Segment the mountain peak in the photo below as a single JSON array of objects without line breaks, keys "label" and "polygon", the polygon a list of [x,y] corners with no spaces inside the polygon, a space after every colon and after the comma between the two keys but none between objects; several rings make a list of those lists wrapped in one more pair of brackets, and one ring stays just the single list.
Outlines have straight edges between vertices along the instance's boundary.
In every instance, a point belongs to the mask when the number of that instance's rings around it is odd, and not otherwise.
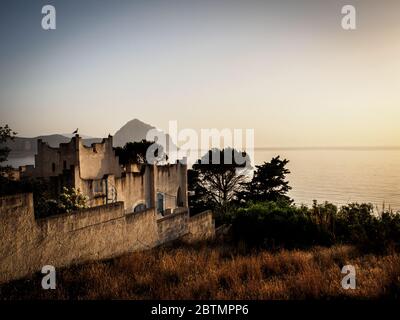
[{"label": "mountain peak", "polygon": [[124,126],[123,126],[114,134],[113,143],[114,147],[120,147],[124,146],[127,142],[131,142],[140,141],[146,139],[147,133],[150,129],[151,130],[156,128],[136,118],[135,118],[127,122]]}]

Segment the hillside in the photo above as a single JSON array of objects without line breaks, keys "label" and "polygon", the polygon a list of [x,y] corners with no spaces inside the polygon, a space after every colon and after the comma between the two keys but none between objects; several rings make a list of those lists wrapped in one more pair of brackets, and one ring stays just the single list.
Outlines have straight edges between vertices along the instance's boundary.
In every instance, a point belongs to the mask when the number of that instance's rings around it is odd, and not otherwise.
[{"label": "hillside", "polygon": [[[114,147],[120,147],[124,146],[128,142],[140,141],[147,138],[146,137],[149,130],[156,129],[155,127],[145,123],[137,119],[134,119],[128,122],[115,133],[113,141]],[[161,130],[157,130],[161,136],[165,136],[166,142],[167,140],[167,145],[173,145],[172,141],[168,134],[163,133]]]},{"label": "hillside", "polygon": [[[0,300],[41,299],[180,299],[188,300],[207,299],[218,299],[226,300],[235,299],[289,300],[320,299],[325,300],[340,299],[398,299],[400,286],[400,255],[396,253],[385,255],[362,254],[352,247],[346,246],[337,246],[329,248],[315,247],[308,250],[283,250],[271,252],[265,250],[249,251],[221,244],[205,244],[183,245],[153,249],[148,251],[131,253],[112,259],[57,269],[57,290],[43,290],[40,285],[43,275],[38,273],[31,277],[0,285]],[[345,264],[357,265],[357,290],[344,290],[340,284],[344,276],[340,271]]]}]

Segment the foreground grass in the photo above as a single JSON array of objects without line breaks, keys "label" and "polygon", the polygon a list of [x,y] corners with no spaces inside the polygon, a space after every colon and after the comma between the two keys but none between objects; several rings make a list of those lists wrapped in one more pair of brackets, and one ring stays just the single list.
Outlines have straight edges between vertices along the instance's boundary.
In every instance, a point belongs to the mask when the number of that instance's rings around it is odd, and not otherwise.
[{"label": "foreground grass", "polygon": [[[193,246],[183,245],[166,248],[159,248],[144,252],[133,253],[110,260],[69,267],[57,271],[57,290],[41,290],[41,274],[37,274],[28,279],[16,281],[0,286],[0,299],[330,299],[359,298],[364,299],[387,298],[400,299],[400,254],[396,253],[380,256],[370,254],[362,255],[355,248],[347,246],[338,246],[330,248],[317,247],[303,251],[294,250],[290,251],[283,250],[278,252],[258,251],[248,252],[242,248],[234,248],[229,246],[212,244],[198,244]],[[341,286],[342,277],[341,268],[348,264],[355,266],[357,274],[357,288],[353,290],[344,290]]]}]

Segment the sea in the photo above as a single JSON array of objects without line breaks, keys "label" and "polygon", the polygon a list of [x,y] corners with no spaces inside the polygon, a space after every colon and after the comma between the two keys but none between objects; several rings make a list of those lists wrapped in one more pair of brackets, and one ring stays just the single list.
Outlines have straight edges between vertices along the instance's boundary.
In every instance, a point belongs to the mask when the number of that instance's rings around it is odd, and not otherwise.
[{"label": "sea", "polygon": [[[305,149],[266,148],[254,150],[255,165],[269,161],[276,156],[289,160],[288,167],[291,173],[286,176],[292,188],[289,193],[297,205],[303,204],[311,206],[314,199],[320,202],[328,201],[338,206],[354,202],[363,203],[371,203],[379,212],[382,208],[400,211],[400,148],[366,148],[320,149],[313,148]],[[21,157],[17,158],[9,158],[8,164],[15,167],[34,163],[34,157]]]}]

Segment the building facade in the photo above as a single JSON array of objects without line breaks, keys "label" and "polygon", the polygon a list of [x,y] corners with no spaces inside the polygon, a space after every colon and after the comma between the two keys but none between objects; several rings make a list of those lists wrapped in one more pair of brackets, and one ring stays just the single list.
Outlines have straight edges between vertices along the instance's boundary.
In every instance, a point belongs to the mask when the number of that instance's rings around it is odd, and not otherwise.
[{"label": "building facade", "polygon": [[88,199],[88,205],[92,207],[122,201],[126,212],[137,212],[150,208],[154,208],[162,215],[172,213],[177,210],[188,207],[187,190],[187,165],[180,162],[174,164],[158,165],[143,164],[139,165],[134,164],[125,166],[121,166],[113,148],[113,137],[109,136],[100,143],[95,143],[88,147],[83,144],[82,138],[77,135],[68,143],[63,143],[57,148],[51,147],[46,143],[38,139],[38,152],[35,156],[35,166],[27,166],[20,169],[21,177],[45,179],[50,181],[56,192],[61,192],[63,187],[79,189]]}]

